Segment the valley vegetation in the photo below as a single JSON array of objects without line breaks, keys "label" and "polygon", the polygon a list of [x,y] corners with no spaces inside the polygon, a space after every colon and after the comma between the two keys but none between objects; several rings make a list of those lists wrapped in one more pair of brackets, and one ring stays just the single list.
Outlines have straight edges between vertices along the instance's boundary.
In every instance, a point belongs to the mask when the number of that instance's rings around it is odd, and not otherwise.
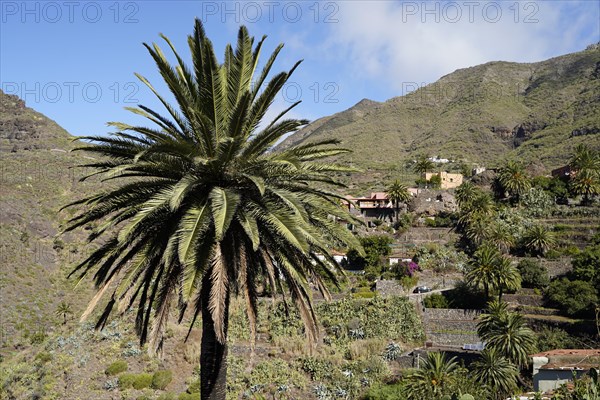
[{"label": "valley vegetation", "polygon": [[[533,176],[518,155],[530,157],[531,145],[521,148],[486,181],[473,177],[454,190],[459,209],[430,216],[413,213],[406,177],[376,183],[386,189],[394,210],[392,221],[375,220],[366,225],[340,207],[346,190],[338,181],[350,179],[356,169],[330,161],[348,152],[331,139],[293,144],[271,152],[272,146],[284,135],[308,124],[281,114],[273,121],[262,121],[272,101],[299,64],[271,77],[271,69],[282,47],[278,46],[258,71],[261,40],[257,42],[241,27],[236,47],[227,46],[223,63],[219,62],[199,21],[188,39],[192,63],[188,67],[165,36],[176,63],[171,65],[157,45],[146,45],[169,91],[163,94],[142,76],[138,76],[165,106],[165,115],[140,105],[131,111],[149,120],[151,127],[110,123],[118,132],[110,136],[86,137],[75,143],[78,152],[94,155],[94,160],[77,158],[88,173],[73,191],[85,186],[84,195],[62,210],[62,233],[50,245],[59,256],[61,275],[77,260],[69,282],[51,275],[43,284],[61,289],[49,312],[52,323],[11,323],[11,334],[2,334],[0,395],[9,399],[60,399],[85,393],[86,398],[151,400],[228,399],[371,399],[500,400],[532,389],[530,354],[557,348],[600,348],[600,241],[600,155],[594,145],[580,144],[570,154],[570,175],[561,177]],[[475,309],[481,312],[471,333],[487,344],[469,363],[443,350],[414,353],[429,339],[421,309]],[[568,400],[598,399],[598,372],[593,368],[588,375],[558,389],[553,398]],[[440,240],[401,249],[409,252],[410,260],[390,265],[388,259],[410,232],[419,228],[446,231]],[[411,291],[427,279],[445,282],[433,292],[412,297]],[[408,165],[418,174],[436,169],[424,153]],[[376,288],[381,281],[396,282],[402,293],[387,296]],[[25,229],[9,239],[25,247],[31,240]],[[435,191],[440,181],[415,182]],[[338,251],[347,254],[340,266],[333,257]],[[24,277],[34,273],[14,262]],[[14,313],[36,313],[21,306]],[[40,308],[47,297],[39,289]],[[93,298],[87,309],[81,303]],[[558,272],[548,267],[561,264]]]}]

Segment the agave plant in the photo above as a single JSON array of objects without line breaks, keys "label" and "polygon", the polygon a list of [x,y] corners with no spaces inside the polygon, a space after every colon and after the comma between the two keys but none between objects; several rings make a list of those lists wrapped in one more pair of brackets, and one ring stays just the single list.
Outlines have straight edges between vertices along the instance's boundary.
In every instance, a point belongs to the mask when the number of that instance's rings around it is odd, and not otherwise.
[{"label": "agave plant", "polygon": [[383,358],[388,361],[393,361],[397,360],[400,356],[402,352],[402,349],[400,345],[394,342],[390,342],[386,347],[384,351]]}]

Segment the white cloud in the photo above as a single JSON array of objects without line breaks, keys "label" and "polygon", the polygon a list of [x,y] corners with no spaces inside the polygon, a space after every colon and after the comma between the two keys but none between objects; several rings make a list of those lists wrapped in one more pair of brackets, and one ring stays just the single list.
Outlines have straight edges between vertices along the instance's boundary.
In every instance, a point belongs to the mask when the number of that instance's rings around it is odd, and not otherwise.
[{"label": "white cloud", "polygon": [[329,38],[319,48],[324,53],[335,53],[340,59],[347,60],[356,73],[365,74],[382,85],[393,85],[399,90],[404,82],[431,82],[457,69],[497,60],[525,62],[533,62],[577,50],[581,50],[594,39],[581,36],[599,36],[597,3],[595,8],[589,2],[555,1],[506,2],[466,1],[451,2],[339,1],[338,23],[331,25]]}]

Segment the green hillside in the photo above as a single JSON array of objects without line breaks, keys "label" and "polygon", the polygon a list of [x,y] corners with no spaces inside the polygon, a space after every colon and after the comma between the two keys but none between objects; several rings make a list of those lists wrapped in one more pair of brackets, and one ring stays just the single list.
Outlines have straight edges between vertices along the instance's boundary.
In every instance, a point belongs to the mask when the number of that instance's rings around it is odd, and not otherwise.
[{"label": "green hillside", "polygon": [[53,331],[55,322],[60,320],[55,314],[57,305],[62,301],[70,303],[74,313],[79,313],[91,295],[90,286],[85,284],[73,290],[74,282],[66,281],[66,270],[90,251],[83,244],[84,236],[74,234],[58,236],[61,224],[68,217],[68,213],[59,213],[59,209],[67,202],[94,187],[95,182],[79,182],[85,171],[73,167],[86,161],[83,155],[70,152],[72,137],[52,120],[26,106],[19,98],[0,93],[0,154],[2,158],[0,181],[0,246],[1,252],[0,267],[0,302],[2,306],[0,314],[0,353],[9,354],[30,344],[36,334],[40,337]]},{"label": "green hillside", "polygon": [[343,159],[365,170],[370,177],[386,176],[389,171],[403,171],[406,162],[419,154],[425,153],[472,164],[496,166],[508,158],[517,157],[546,170],[562,165],[566,161],[577,144],[587,142],[593,146],[600,145],[600,50],[596,44],[581,52],[565,55],[541,62],[528,64],[505,62],[493,62],[456,71],[427,86],[401,97],[396,97],[382,103],[364,100],[346,111],[319,119],[286,139],[278,148],[308,141],[335,138],[354,151]]},{"label": "green hillside", "polygon": [[[95,292],[90,282],[66,278],[71,268],[94,250],[85,244],[86,233],[93,228],[63,235],[58,233],[72,211],[59,208],[98,189],[98,180],[78,181],[89,172],[75,167],[91,160],[87,154],[72,153],[72,137],[55,122],[25,105],[21,99],[0,93],[0,399],[196,399],[200,329],[193,329],[189,341],[184,343],[188,325],[168,324],[163,358],[150,357],[139,345],[133,328],[134,312],[111,320],[102,332],[93,329],[97,314],[82,324],[78,319]],[[600,146],[600,52],[597,48],[533,64],[495,62],[454,72],[434,84],[410,94],[380,103],[365,99],[347,111],[320,119],[288,138],[280,146],[335,137],[355,151],[342,161],[364,168],[365,173],[343,176],[357,189],[384,185],[399,174],[414,178],[405,163],[423,153],[491,167],[516,156],[545,171],[567,161],[575,145],[584,142],[596,147]],[[308,352],[297,313],[288,314],[280,303],[261,300],[256,355],[251,357],[248,327],[242,304],[235,302],[231,313],[228,398],[314,398],[319,391],[328,395],[344,390],[353,399],[367,387],[399,372],[400,364],[382,359],[386,351],[403,352],[423,343],[423,325],[413,304],[404,297],[361,299],[361,293],[345,293],[346,299],[332,303],[316,302],[323,335],[315,352]],[[570,219],[554,216],[544,221],[550,226],[560,226],[559,245],[587,244],[590,236],[597,233],[596,220],[579,215]],[[71,312],[64,315],[59,312],[61,303],[68,305]],[[173,374],[161,384],[152,381],[158,376],[168,375]]]}]

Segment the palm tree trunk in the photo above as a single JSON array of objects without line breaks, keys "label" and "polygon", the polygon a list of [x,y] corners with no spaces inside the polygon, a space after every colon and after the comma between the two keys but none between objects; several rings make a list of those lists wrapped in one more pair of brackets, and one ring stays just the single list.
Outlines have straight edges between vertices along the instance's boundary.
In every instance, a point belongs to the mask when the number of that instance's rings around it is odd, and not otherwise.
[{"label": "palm tree trunk", "polygon": [[[208,307],[211,288],[210,273],[206,273],[203,279],[201,291],[202,305],[202,332],[200,362],[201,400],[226,400],[227,353],[227,344],[218,342],[213,320]],[[228,322],[229,294],[226,295],[226,302],[224,324],[225,337],[227,337]]]}]

